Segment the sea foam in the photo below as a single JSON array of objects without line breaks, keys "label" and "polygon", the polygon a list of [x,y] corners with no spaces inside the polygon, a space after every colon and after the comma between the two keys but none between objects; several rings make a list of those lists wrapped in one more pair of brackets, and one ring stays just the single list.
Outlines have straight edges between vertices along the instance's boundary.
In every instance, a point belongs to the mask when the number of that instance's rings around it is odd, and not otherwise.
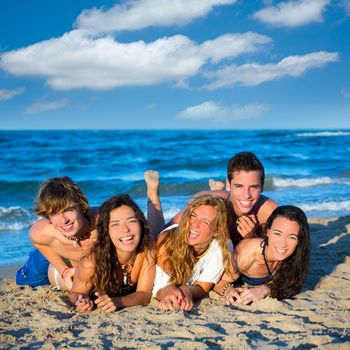
[{"label": "sea foam", "polygon": [[0,231],[17,231],[26,228],[30,227],[37,217],[27,209],[17,206],[11,207],[0,207]]},{"label": "sea foam", "polygon": [[293,178],[285,178],[273,177],[272,180],[273,186],[282,188],[283,187],[308,187],[320,185],[326,185],[334,183],[334,181],[329,177],[306,178],[295,179]]},{"label": "sea foam", "polygon": [[333,212],[344,211],[348,211],[350,207],[350,200],[346,200],[344,201],[332,201],[317,203],[305,203],[297,204],[306,212],[319,212],[328,211]]},{"label": "sea foam", "polygon": [[327,137],[346,136],[350,136],[350,132],[338,131],[326,131],[322,132],[304,132],[295,134],[295,136],[302,137]]}]

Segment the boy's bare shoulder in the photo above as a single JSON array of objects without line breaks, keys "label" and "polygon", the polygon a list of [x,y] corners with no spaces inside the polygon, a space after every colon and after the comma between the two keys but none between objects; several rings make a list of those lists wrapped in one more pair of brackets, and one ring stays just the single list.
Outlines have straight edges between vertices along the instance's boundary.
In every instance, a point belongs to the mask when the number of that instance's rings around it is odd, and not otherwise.
[{"label": "boy's bare shoulder", "polygon": [[33,224],[30,230],[30,238],[33,244],[34,243],[45,245],[49,244],[53,239],[53,232],[54,228],[50,222],[50,221],[44,218],[41,218]]},{"label": "boy's bare shoulder", "polygon": [[258,219],[259,223],[265,223],[271,214],[278,205],[277,204],[274,200],[265,196],[261,196],[257,204],[256,211],[256,215]]}]

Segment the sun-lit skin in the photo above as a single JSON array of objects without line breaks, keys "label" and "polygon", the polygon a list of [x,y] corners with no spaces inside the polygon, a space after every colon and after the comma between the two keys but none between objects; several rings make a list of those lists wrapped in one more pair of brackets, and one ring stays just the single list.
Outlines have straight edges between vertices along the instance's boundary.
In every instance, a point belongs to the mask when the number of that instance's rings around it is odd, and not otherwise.
[{"label": "sun-lit skin", "polygon": [[[61,263],[59,268],[55,267],[55,268],[61,275],[59,278],[55,277],[54,268],[52,262],[48,270],[49,281],[54,285],[58,284],[63,289],[70,289],[72,285],[72,281],[75,269],[75,266],[79,260],[83,250],[87,249],[92,243],[91,239],[92,235],[83,241],[79,242],[79,244],[71,245],[72,241],[65,240],[68,238],[76,238],[84,236],[89,230],[90,223],[86,216],[71,202],[70,205],[65,209],[58,213],[48,216],[49,223],[60,233],[66,238],[56,236],[59,236],[53,231],[54,242],[58,237],[58,242],[67,241],[63,244],[51,243],[57,250],[55,252],[69,259],[73,267],[67,267],[66,262]],[[43,225],[43,223],[37,223],[37,225]],[[45,229],[49,229],[48,225]],[[39,232],[43,230],[42,227]],[[33,241],[33,234],[32,236],[31,235]]]},{"label": "sun-lit skin", "polygon": [[[282,216],[277,216],[273,221],[271,227],[267,232],[267,244],[265,250],[265,256],[268,264],[271,271],[274,271],[278,266],[280,262],[285,260],[293,254],[298,244],[300,226],[296,221],[292,221]],[[261,238],[254,238],[241,241],[237,248],[238,256],[237,264],[240,272],[250,276],[259,278],[266,274],[266,267],[264,259],[261,253]],[[246,304],[261,299],[270,294],[269,286],[264,285],[259,285],[254,288],[244,288],[230,286],[225,288],[225,305],[232,305],[241,303]],[[227,282],[225,278],[216,285],[216,291],[220,292]],[[258,246],[258,254],[254,253]],[[238,279],[239,272],[236,277]]]},{"label": "sun-lit skin", "polygon": [[295,250],[298,243],[298,238],[300,227],[298,223],[290,220],[284,217],[277,217],[273,222],[271,228],[267,231],[268,243],[266,250],[266,256],[268,261],[282,261],[286,259],[293,254]]},{"label": "sun-lit skin", "polygon": [[110,213],[109,234],[114,245],[115,245],[118,256],[119,256],[123,253],[133,253],[137,247],[140,241],[141,235],[141,226],[139,220],[136,218],[135,213],[130,207],[124,205],[112,210]]},{"label": "sun-lit skin", "polygon": [[192,246],[195,250],[197,254],[200,254],[206,250],[212,240],[214,236],[214,226],[216,215],[216,210],[213,206],[205,205],[201,205],[195,209],[192,213],[190,217],[190,230],[188,238],[188,244]]},{"label": "sun-lit skin", "polygon": [[262,191],[261,176],[259,171],[245,171],[241,170],[243,171],[234,172],[230,184],[227,179],[226,185],[226,189],[230,192],[230,199],[233,205],[235,212],[238,217],[245,214],[249,214],[259,199]]},{"label": "sun-lit skin", "polygon": [[60,232],[69,237],[73,237],[79,234],[79,233],[86,224],[86,219],[82,213],[74,206],[70,206],[61,212],[53,215],[49,215],[49,219],[52,225]]},{"label": "sun-lit skin", "polygon": [[[147,241],[150,234],[146,221],[141,211],[128,195],[115,195],[102,204],[100,208],[97,226],[97,236],[96,243],[88,253],[80,261],[77,267],[73,282],[73,286],[70,292],[70,299],[78,312],[89,312],[96,308],[108,312],[112,312],[128,306],[142,305],[148,303],[151,296],[155,272],[155,257],[152,246]],[[118,291],[123,292],[118,296]],[[143,243],[140,247],[141,239]]]},{"label": "sun-lit skin", "polygon": [[[176,232],[162,233],[158,241],[158,256],[157,264],[170,276],[173,268],[178,270],[182,263],[181,259],[185,257],[191,259],[196,258],[192,267],[192,271],[185,271],[186,275],[191,275],[195,269],[195,265],[206,253],[209,249],[214,239],[217,239],[217,234],[223,235],[227,239],[222,239],[222,245],[227,244],[227,240],[228,232],[224,232],[227,216],[226,208],[224,200],[207,195],[207,197],[195,199],[186,210],[185,214],[181,219],[178,230],[179,236],[176,237]],[[194,302],[202,298],[207,295],[214,285],[216,281],[212,281],[203,273],[206,265],[214,264],[211,267],[215,270],[216,267],[220,268],[220,263],[215,257],[213,262],[204,261],[204,265],[200,267],[200,271],[195,272],[197,280],[187,283],[188,277],[184,277],[180,276],[181,282],[173,282],[175,279],[169,284],[165,284],[157,290],[156,297],[159,301],[159,308],[166,310],[180,309],[186,311],[192,310]],[[180,265],[169,266],[168,260],[171,254],[174,254],[170,257],[176,262],[175,258],[180,260]],[[177,245],[176,238],[181,240],[181,244]],[[171,243],[174,245],[174,250],[169,249]],[[227,260],[230,260],[230,254],[228,251]],[[218,214],[223,216],[218,219]],[[165,239],[168,239],[165,244],[163,243]],[[205,277],[202,282],[201,277]],[[189,246],[194,249],[188,249]],[[184,272],[180,271],[179,275]]]}]

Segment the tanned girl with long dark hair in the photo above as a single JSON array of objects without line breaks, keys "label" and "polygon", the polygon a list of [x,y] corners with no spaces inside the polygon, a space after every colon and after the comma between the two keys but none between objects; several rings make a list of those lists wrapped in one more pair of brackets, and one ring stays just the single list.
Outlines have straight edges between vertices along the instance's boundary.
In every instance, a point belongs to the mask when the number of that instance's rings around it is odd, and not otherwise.
[{"label": "tanned girl with long dark hair", "polygon": [[70,299],[78,312],[89,312],[96,307],[108,313],[126,307],[145,304],[150,300],[155,272],[155,258],[152,246],[149,229],[143,213],[133,200],[126,194],[112,197],[103,203],[99,210],[99,215],[97,225],[97,238],[91,250],[80,261],[76,269],[73,282],[73,286],[70,292]]},{"label": "tanned girl with long dark hair", "polygon": [[253,238],[243,239],[234,250],[233,257],[233,264],[236,271],[233,280],[225,274],[219,283],[215,286],[214,290],[225,297],[225,305],[233,305],[239,303],[247,304],[265,297],[269,295],[280,300],[290,298],[300,292],[306,277],[311,249],[310,236],[310,231],[306,216],[300,208],[289,205],[277,207],[268,219],[264,228],[264,238]]}]

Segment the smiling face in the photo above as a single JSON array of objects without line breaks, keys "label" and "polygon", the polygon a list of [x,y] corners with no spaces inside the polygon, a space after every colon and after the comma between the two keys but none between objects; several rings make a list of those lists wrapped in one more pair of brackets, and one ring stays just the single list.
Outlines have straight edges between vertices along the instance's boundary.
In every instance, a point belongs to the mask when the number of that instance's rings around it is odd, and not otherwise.
[{"label": "smiling face", "polygon": [[226,185],[226,189],[230,192],[230,200],[232,203],[235,212],[238,217],[245,214],[249,214],[260,197],[262,190],[261,176],[260,171],[246,171],[242,170],[234,173],[233,174],[230,184],[227,179]]},{"label": "smiling face", "polygon": [[300,225],[296,221],[292,221],[284,217],[279,216],[274,219],[270,229],[267,230],[268,244],[266,250],[266,255],[268,260],[281,261],[285,260],[293,254],[298,244],[299,233],[300,229]]},{"label": "smiling face", "polygon": [[76,236],[88,223],[86,217],[82,214],[80,210],[79,211],[73,203],[61,212],[51,215],[48,217],[51,223],[55,228],[66,236],[71,237]]},{"label": "smiling face", "polygon": [[110,215],[110,220],[108,229],[110,237],[116,249],[118,256],[124,253],[131,253],[135,252],[139,244],[141,237],[141,225],[139,221],[136,217],[134,210],[126,205],[123,205],[118,208],[111,210]]},{"label": "smiling face", "polygon": [[199,254],[203,253],[207,248],[211,242],[213,240],[216,228],[215,226],[216,216],[217,213],[215,207],[208,205],[200,205],[194,209],[190,216],[190,231],[188,237],[188,244],[193,247],[196,253]]}]

